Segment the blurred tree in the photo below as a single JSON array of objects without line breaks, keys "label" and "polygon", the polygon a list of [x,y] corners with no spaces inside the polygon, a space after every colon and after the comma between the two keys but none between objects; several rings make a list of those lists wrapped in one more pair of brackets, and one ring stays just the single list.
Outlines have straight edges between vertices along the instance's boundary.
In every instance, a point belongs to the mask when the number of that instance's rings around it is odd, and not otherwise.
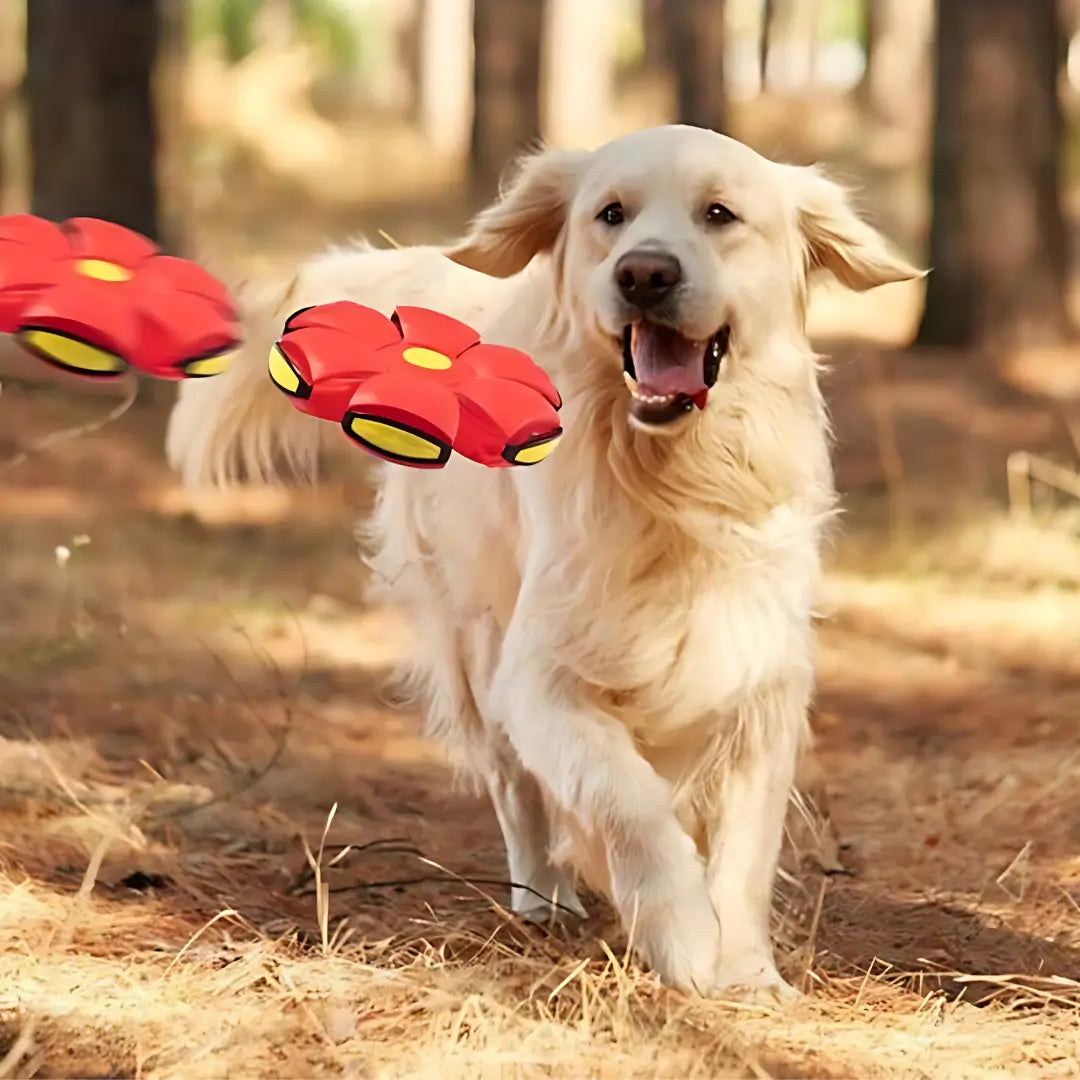
[{"label": "blurred tree", "polygon": [[546,3],[542,0],[475,0],[473,18],[474,46],[474,106],[470,150],[470,185],[473,197],[486,200],[496,192],[499,178],[510,161],[540,138],[540,49],[545,21]]},{"label": "blurred tree", "polygon": [[1065,299],[1067,249],[1058,173],[1064,126],[1057,85],[1064,58],[1064,39],[1058,19],[1057,0],[939,0],[937,17],[935,126],[933,139],[930,274],[919,341],[924,344],[999,348],[1060,341],[1068,333]]},{"label": "blurred tree", "polygon": [[881,6],[889,0],[863,0],[862,7],[861,42],[864,58],[864,67],[858,90],[860,95],[868,105],[871,94],[871,85],[877,61],[877,50],[880,38],[881,26]]},{"label": "blurred tree", "polygon": [[185,88],[189,60],[188,15],[188,0],[157,0],[160,24],[158,56],[155,77],[157,94],[158,140],[157,162],[160,242],[173,253],[182,254],[186,247],[184,232],[187,214],[193,201],[190,186],[190,135],[186,121]]},{"label": "blurred tree", "polygon": [[19,169],[11,169],[9,155],[12,149],[11,126],[19,93],[19,87],[23,77],[25,53],[23,49],[25,9],[17,4],[0,4],[0,213],[4,208],[4,203],[13,172],[17,175]]},{"label": "blurred tree", "polygon": [[459,154],[469,144],[472,104],[474,67],[471,54],[473,46],[473,17],[471,0],[423,0],[419,38],[420,63],[419,110],[421,128],[425,137],[437,152]]},{"label": "blurred tree", "polygon": [[406,0],[406,9],[396,29],[396,43],[404,78],[404,113],[410,123],[419,123],[422,117],[421,98],[421,89],[424,76],[422,44],[425,9],[429,0]]},{"label": "blurred tree", "polygon": [[910,87],[924,84],[924,75],[929,63],[931,26],[933,19],[930,0],[864,0],[863,42],[866,66],[857,91],[862,103],[873,119],[891,125],[900,125],[910,114],[913,105]]},{"label": "blurred tree", "polygon": [[652,72],[661,71],[667,68],[668,54],[666,35],[666,21],[665,12],[666,0],[641,0],[641,19],[642,45],[641,66],[644,70]]},{"label": "blurred tree", "polygon": [[820,65],[822,45],[823,17],[822,6],[818,0],[805,0],[804,9],[804,27],[807,55],[807,86],[812,89],[818,86],[820,75]]},{"label": "blurred tree", "polygon": [[616,39],[612,30],[615,14],[610,0],[547,0],[547,15],[543,48],[543,88],[542,127],[545,138],[559,145],[592,146],[604,141],[610,134],[611,103],[614,80]]},{"label": "blurred tree", "polygon": [[777,11],[777,5],[776,0],[762,0],[761,7],[758,49],[759,83],[762,92],[766,91],[768,86],[768,60],[775,32]]},{"label": "blurred tree", "polygon": [[677,116],[679,122],[723,131],[725,116],[724,67],[724,0],[667,0],[665,5],[669,56],[676,80]]},{"label": "blurred tree", "polygon": [[55,221],[78,214],[114,220],[157,239],[159,233],[156,167],[158,130],[151,84],[159,47],[160,19],[156,0],[95,0],[91,3],[73,3],[69,0],[33,0],[27,4],[27,60],[26,85],[32,170],[32,211]]}]

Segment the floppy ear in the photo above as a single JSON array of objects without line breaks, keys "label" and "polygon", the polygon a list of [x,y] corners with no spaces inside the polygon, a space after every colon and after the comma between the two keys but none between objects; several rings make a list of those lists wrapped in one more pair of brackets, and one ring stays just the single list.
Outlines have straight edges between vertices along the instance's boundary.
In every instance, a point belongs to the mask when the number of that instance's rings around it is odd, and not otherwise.
[{"label": "floppy ear", "polygon": [[799,168],[800,177],[797,210],[799,227],[804,241],[807,265],[810,269],[821,268],[831,273],[844,285],[854,290],[863,291],[885,284],[922,277],[927,273],[915,267],[894,252],[879,232],[860,218],[851,206],[847,191],[815,168]]},{"label": "floppy ear", "polygon": [[591,156],[588,151],[560,150],[544,150],[525,158],[497,201],[481,212],[476,218],[468,235],[445,253],[453,262],[496,277],[507,277],[522,270],[536,254],[551,250],[563,226],[579,180]]}]

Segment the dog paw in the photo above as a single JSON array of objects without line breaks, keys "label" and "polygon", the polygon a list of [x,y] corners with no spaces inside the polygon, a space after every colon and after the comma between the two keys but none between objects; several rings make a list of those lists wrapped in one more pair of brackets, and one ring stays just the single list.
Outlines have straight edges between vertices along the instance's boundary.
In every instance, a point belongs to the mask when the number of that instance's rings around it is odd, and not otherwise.
[{"label": "dog paw", "polygon": [[[562,923],[587,918],[587,912],[568,880],[552,881],[550,889],[531,891],[526,889],[516,888],[512,890],[512,909],[515,914],[528,921],[540,924]],[[552,899],[546,899],[550,895]]]},{"label": "dog paw", "polygon": [[717,975],[711,996],[718,999],[765,1007],[775,1007],[789,1005],[801,999],[802,993],[782,978],[771,963],[750,969],[743,967],[727,969],[721,967]]},{"label": "dog paw", "polygon": [[719,923],[704,891],[699,903],[684,901],[654,918],[639,918],[634,932],[636,951],[649,969],[655,972],[666,985],[684,992],[707,996],[714,990],[716,970],[715,958],[719,940]]}]

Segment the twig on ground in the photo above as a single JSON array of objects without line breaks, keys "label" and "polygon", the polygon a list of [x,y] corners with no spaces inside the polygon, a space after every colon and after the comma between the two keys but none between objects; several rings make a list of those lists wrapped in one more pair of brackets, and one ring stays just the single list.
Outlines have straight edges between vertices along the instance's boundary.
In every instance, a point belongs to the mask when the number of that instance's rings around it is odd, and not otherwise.
[{"label": "twig on ground", "polygon": [[120,403],[102,418],[53,432],[34,441],[4,460],[0,462],[0,471],[16,467],[36,455],[75,438],[98,431],[123,416],[135,402],[138,396],[139,383],[133,378],[127,393]]},{"label": "twig on ground", "polygon": [[806,942],[804,947],[806,958],[802,979],[802,989],[804,993],[808,991],[813,974],[813,968],[817,945],[817,934],[819,927],[829,880],[828,875],[823,875]]},{"label": "twig on ground", "polygon": [[[349,885],[329,888],[328,894],[335,894],[387,888],[403,888],[414,885],[431,884],[462,884],[477,891],[482,887],[524,890],[544,901],[552,904],[554,908],[571,915],[577,915],[572,909],[556,902],[552,902],[549,898],[527,885],[502,879],[469,877],[452,874],[443,876],[433,875],[423,875],[407,878],[360,882]],[[301,897],[315,895],[315,889],[304,889],[293,894]],[[480,896],[489,903],[497,903],[481,891]]]},{"label": "twig on ground", "polygon": [[1031,512],[1031,488],[1033,481],[1037,481],[1076,499],[1080,499],[1080,473],[1059,464],[1047,458],[1024,451],[1015,451],[1009,455],[1006,464],[1010,515],[1017,518],[1028,518]]},{"label": "twig on ground", "polygon": [[[338,866],[349,854],[380,854],[412,856],[439,871],[442,876],[431,874],[404,878],[361,882],[327,889],[329,895],[385,888],[402,888],[414,885],[459,883],[476,891],[486,901],[502,911],[502,906],[480,888],[522,889],[551,904],[554,908],[569,914],[576,914],[573,910],[557,902],[526,885],[501,879],[481,878],[459,875],[428,858],[405,838],[381,838],[361,844],[331,845],[320,846],[319,860],[328,851],[337,847],[341,849],[326,867]],[[307,848],[308,867],[299,874],[288,890],[289,894],[300,897],[316,895],[318,884],[321,880],[321,870],[316,874],[312,856]],[[306,888],[317,877],[317,888]]]}]

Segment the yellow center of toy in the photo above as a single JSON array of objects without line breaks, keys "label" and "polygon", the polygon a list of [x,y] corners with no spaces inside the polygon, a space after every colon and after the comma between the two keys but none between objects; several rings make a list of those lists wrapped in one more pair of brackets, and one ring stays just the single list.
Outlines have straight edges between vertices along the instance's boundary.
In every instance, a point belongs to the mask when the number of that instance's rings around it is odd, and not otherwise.
[{"label": "yellow center of toy", "polygon": [[110,261],[95,259],[84,259],[77,262],[74,269],[80,274],[100,281],[113,282],[120,282],[130,280],[133,276],[132,272],[126,268]]},{"label": "yellow center of toy", "polygon": [[410,347],[403,351],[403,358],[412,365],[431,370],[447,370],[453,365],[450,358],[437,351],[422,347]]}]

